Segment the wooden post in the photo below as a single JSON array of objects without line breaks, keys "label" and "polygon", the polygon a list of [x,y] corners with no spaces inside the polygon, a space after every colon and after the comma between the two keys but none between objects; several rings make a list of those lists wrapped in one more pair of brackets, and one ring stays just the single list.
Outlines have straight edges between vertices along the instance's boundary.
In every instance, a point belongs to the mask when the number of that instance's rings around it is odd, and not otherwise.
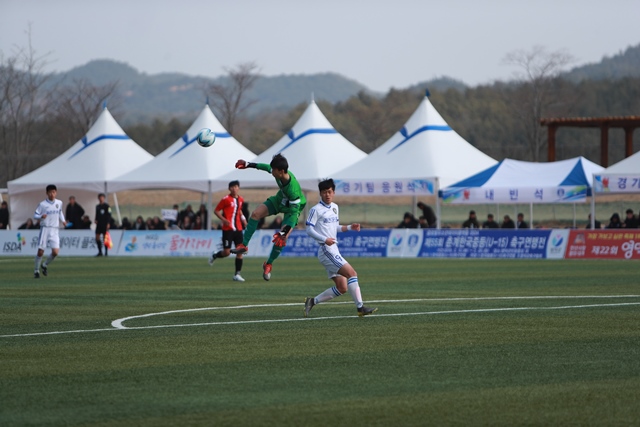
[{"label": "wooden post", "polygon": [[608,131],[609,127],[608,124],[602,124],[600,128],[601,132],[601,166],[606,168],[608,165]]},{"label": "wooden post", "polygon": [[625,134],[625,158],[631,156],[633,153],[633,136],[634,128],[632,127],[626,127],[624,128]]},{"label": "wooden post", "polygon": [[548,162],[552,162],[556,160],[556,137],[557,125],[553,124],[548,124]]}]

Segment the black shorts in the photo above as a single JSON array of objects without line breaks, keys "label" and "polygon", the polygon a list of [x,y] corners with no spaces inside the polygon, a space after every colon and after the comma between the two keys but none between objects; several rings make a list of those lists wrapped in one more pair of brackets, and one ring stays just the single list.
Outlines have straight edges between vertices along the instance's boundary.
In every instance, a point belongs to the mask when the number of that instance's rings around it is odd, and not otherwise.
[{"label": "black shorts", "polygon": [[95,233],[98,234],[105,234],[107,230],[107,224],[97,224],[96,226]]},{"label": "black shorts", "polygon": [[222,230],[222,235],[223,249],[229,249],[232,247],[232,243],[234,243],[236,247],[243,242],[243,232],[235,230]]}]

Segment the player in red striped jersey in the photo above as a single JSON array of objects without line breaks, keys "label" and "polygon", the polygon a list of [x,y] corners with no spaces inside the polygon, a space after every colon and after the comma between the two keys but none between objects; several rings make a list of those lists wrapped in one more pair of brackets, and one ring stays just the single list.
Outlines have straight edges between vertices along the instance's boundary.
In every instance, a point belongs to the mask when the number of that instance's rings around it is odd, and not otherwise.
[{"label": "player in red striped jersey", "polygon": [[[239,194],[240,184],[238,180],[229,182],[229,194],[222,198],[214,210],[214,214],[222,221],[222,250],[212,253],[209,259],[209,263],[211,266],[216,259],[228,257],[231,253],[232,242],[236,247],[243,242],[243,229],[247,226],[247,221],[242,211],[244,200]],[[236,254],[234,281],[244,282],[245,280],[240,274],[242,267],[243,259],[243,254]]]}]

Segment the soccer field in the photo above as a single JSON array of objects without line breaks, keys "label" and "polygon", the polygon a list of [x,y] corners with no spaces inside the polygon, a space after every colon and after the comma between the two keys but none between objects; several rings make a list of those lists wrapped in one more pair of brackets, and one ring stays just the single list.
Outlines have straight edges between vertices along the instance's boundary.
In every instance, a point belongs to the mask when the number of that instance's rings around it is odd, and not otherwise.
[{"label": "soccer field", "polygon": [[275,263],[271,282],[262,280],[261,259],[245,259],[243,271],[246,283],[232,282],[233,259],[222,259],[209,268],[205,259],[177,258],[65,258],[63,253],[49,268],[49,277],[32,279],[33,258],[0,259],[0,425],[166,426],[185,425],[273,426],[420,425],[640,425],[640,266],[637,262],[595,261],[384,259],[353,259],[366,305],[380,308],[375,315],[359,319],[349,294],[313,308],[309,319],[302,318],[304,296],[314,296],[332,285],[315,259],[281,258]]}]

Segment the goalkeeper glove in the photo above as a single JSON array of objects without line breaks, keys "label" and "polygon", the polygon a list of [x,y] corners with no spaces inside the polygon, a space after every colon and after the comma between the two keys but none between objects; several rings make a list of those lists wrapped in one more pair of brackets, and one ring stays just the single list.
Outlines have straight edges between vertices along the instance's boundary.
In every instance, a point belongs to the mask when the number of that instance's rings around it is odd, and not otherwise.
[{"label": "goalkeeper glove", "polygon": [[272,236],[274,237],[272,241],[273,242],[275,246],[282,247],[286,246],[286,234],[280,231],[278,231]]},{"label": "goalkeeper glove", "polygon": [[235,165],[236,168],[239,169],[243,169],[247,168],[247,162],[244,160],[238,160]]}]

